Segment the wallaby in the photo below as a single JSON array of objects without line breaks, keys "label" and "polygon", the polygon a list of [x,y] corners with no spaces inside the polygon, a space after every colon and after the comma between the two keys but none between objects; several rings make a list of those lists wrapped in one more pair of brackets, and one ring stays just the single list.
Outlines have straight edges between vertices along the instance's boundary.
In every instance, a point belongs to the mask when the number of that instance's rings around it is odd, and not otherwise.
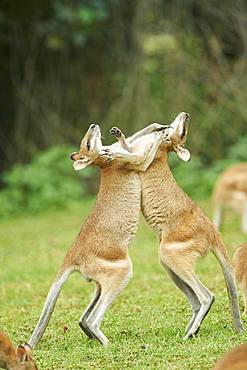
[{"label": "wallaby", "polygon": [[225,353],[223,357],[218,360],[213,368],[213,370],[246,370],[247,368],[247,345],[246,343],[238,346],[226,353]]},{"label": "wallaby", "polygon": [[[71,158],[74,162],[74,169],[80,170],[90,165],[100,166],[101,172],[100,187],[95,206],[93,210],[82,227],[72,246],[68,252],[47,297],[41,316],[31,338],[27,344],[30,348],[34,348],[41,338],[48,323],[62,287],[72,272],[77,271],[83,275],[88,281],[95,281],[95,292],[92,300],[81,317],[79,323],[82,330],[91,338],[95,338],[105,347],[108,343],[108,339],[100,329],[101,322],[108,307],[127,284],[132,275],[132,263],[128,255],[128,248],[137,230],[139,218],[141,197],[141,180],[135,169],[139,171],[145,170],[151,163],[164,134],[162,131],[156,131],[164,128],[158,124],[147,131],[154,132],[141,141],[141,147],[137,144],[135,152],[129,153],[123,149],[118,143],[108,147],[102,146],[100,129],[98,125],[92,124],[81,142],[79,153],[72,153]],[[123,154],[125,159],[120,159]]]},{"label": "wallaby", "polygon": [[[168,152],[174,151],[180,159],[187,161],[191,158],[189,151],[183,147],[187,136],[189,114],[182,112],[171,125],[167,138],[163,140],[152,163],[146,171],[140,174],[142,189],[141,206],[143,214],[148,224],[157,232],[160,241],[159,256],[161,264],[166,270],[176,285],[186,296],[192,308],[193,314],[186,330],[185,340],[197,333],[203,320],[209,311],[214,301],[214,296],[200,281],[195,272],[195,263],[199,257],[203,256],[211,249],[221,265],[226,282],[234,326],[240,332],[244,330],[240,318],[236,287],[230,261],[225,247],[218,231],[199,206],[192,201],[178,186],[172,174],[168,164]],[[143,130],[125,140],[121,135],[120,129],[117,136],[119,142],[125,141],[125,147],[129,146],[130,151],[135,151],[135,140],[138,139],[138,146],[143,135]]]},{"label": "wallaby", "polygon": [[7,336],[7,335],[0,330],[0,368],[11,370],[33,370],[38,369],[31,355],[30,350],[25,349],[22,345],[15,348],[13,344]]},{"label": "wallaby", "polygon": [[225,207],[230,207],[241,213],[242,222],[241,224],[241,228],[244,233],[247,233],[247,163],[239,163],[228,168],[221,174],[215,186],[213,193],[214,212],[213,221],[215,225],[219,228],[221,224],[223,211]]},{"label": "wallaby", "polygon": [[243,294],[244,300],[244,314],[247,314],[247,243],[245,243],[238,247],[233,256],[233,263],[235,276],[240,288],[241,288]]}]

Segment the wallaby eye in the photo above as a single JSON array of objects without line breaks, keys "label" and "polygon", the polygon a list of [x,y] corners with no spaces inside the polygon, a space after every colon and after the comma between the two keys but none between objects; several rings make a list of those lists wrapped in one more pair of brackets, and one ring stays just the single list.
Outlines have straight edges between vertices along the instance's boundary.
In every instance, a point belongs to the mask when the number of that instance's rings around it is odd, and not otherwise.
[{"label": "wallaby eye", "polygon": [[90,141],[88,139],[86,146],[87,144],[87,149],[89,152],[90,148]]}]

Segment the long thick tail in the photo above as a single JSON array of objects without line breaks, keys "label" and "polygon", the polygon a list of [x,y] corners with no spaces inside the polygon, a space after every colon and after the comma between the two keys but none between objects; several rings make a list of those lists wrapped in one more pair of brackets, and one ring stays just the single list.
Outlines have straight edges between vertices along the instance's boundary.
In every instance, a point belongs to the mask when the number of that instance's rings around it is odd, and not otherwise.
[{"label": "long thick tail", "polygon": [[213,251],[215,255],[221,266],[224,276],[227,288],[230,306],[233,322],[235,329],[239,332],[243,332],[244,330],[242,323],[241,323],[239,307],[238,301],[237,292],[234,276],[232,270],[231,263],[224,245],[222,241],[220,240],[221,241],[217,241],[217,244]]},{"label": "long thick tail", "polygon": [[37,345],[41,338],[48,324],[56,303],[60,293],[62,287],[67,280],[70,275],[74,270],[70,268],[67,268],[67,269],[60,273],[55,281],[51,287],[48,294],[41,314],[39,320],[31,337],[27,344],[30,348],[34,348]]}]

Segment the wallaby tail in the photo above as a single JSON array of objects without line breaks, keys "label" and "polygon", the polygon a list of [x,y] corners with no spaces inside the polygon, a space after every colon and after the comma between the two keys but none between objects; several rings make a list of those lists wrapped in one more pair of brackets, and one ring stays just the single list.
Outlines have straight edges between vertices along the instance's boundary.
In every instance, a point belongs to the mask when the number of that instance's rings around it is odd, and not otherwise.
[{"label": "wallaby tail", "polygon": [[47,296],[43,309],[38,322],[30,339],[26,344],[31,348],[33,348],[37,345],[41,338],[48,324],[56,303],[60,293],[62,287],[67,280],[70,274],[75,270],[71,268],[67,268],[64,270],[60,270],[60,271],[56,279],[52,285]]},{"label": "wallaby tail", "polygon": [[235,329],[239,332],[243,332],[244,330],[243,326],[241,322],[238,301],[237,292],[234,275],[232,271],[231,262],[224,245],[220,239],[215,246],[213,250],[214,253],[221,266],[224,276],[227,288],[232,318]]}]

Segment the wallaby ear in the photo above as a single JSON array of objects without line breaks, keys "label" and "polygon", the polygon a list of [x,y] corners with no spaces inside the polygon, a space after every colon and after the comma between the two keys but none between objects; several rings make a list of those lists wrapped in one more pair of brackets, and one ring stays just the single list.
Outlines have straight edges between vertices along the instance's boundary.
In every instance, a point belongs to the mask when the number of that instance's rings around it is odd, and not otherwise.
[{"label": "wallaby ear", "polygon": [[92,163],[91,162],[89,159],[81,159],[79,160],[75,160],[75,163],[74,161],[73,166],[76,171],[81,170],[85,168]]},{"label": "wallaby ear", "polygon": [[21,363],[27,361],[27,354],[26,349],[22,346],[18,346],[16,349],[16,355]]},{"label": "wallaby ear", "polygon": [[186,162],[190,160],[191,156],[190,151],[186,149],[181,146],[177,145],[175,149],[175,151],[178,156],[181,160],[186,161]]},{"label": "wallaby ear", "polygon": [[75,161],[80,159],[80,156],[78,152],[73,152],[70,156],[71,159]]}]

